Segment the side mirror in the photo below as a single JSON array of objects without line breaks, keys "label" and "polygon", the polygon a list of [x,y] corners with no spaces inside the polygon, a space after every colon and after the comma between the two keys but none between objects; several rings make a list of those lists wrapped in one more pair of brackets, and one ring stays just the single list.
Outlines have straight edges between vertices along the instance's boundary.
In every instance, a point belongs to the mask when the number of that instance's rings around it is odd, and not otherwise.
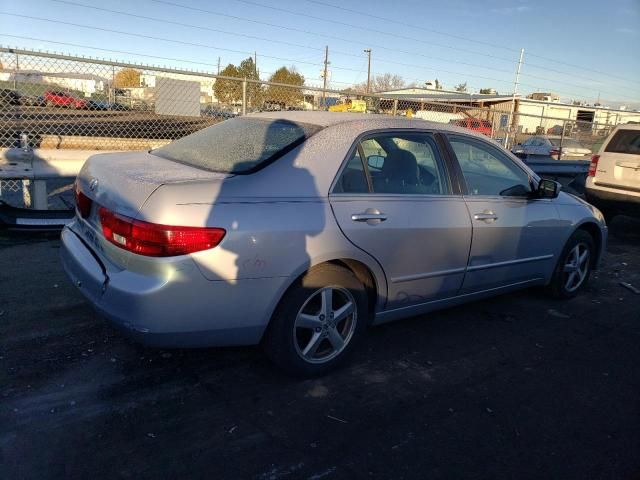
[{"label": "side mirror", "polygon": [[538,185],[537,192],[537,198],[548,198],[550,199],[558,197],[561,187],[559,183],[555,181],[547,179],[541,179]]},{"label": "side mirror", "polygon": [[384,166],[385,157],[378,155],[372,155],[368,157],[367,158],[367,163],[369,167],[376,169],[380,169]]}]

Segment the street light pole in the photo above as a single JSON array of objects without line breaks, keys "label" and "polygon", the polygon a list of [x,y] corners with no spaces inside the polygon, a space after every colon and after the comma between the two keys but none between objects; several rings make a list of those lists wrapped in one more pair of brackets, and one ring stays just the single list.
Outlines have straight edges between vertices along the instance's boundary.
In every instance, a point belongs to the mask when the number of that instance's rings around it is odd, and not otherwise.
[{"label": "street light pole", "polygon": [[368,56],[368,65],[367,82],[366,93],[369,94],[370,92],[370,82],[371,62],[371,49],[365,49],[364,51]]}]

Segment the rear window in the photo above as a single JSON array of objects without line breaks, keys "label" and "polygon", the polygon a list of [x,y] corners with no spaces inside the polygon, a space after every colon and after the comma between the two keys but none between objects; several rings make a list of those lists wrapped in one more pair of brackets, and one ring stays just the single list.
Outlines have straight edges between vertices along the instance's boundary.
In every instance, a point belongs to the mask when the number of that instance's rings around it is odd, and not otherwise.
[{"label": "rear window", "polygon": [[199,168],[217,172],[241,174],[255,171],[281,156],[320,130],[320,126],[279,119],[245,118],[227,120],[189,135],[150,152],[154,155]]},{"label": "rear window", "polygon": [[560,138],[550,138],[549,140],[552,145],[555,146],[560,146],[562,142],[562,147],[573,148],[586,148],[578,141],[573,139],[567,138],[562,139]]},{"label": "rear window", "polygon": [[637,155],[640,154],[640,130],[619,130],[608,143],[605,149],[605,152],[629,154],[633,154]]}]

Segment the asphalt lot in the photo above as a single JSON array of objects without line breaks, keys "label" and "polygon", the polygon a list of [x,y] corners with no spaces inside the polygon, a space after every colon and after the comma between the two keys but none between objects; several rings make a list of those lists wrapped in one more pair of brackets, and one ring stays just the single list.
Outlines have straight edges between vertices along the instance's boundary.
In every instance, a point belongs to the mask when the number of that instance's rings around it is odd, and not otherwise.
[{"label": "asphalt lot", "polygon": [[255,348],[172,351],[149,349],[128,342],[95,314],[63,274],[58,258],[58,240],[0,236],[0,478],[137,478],[294,479],[412,478],[429,479],[640,479],[640,296],[618,285],[621,280],[640,287],[640,222],[618,217],[613,224],[606,262],[585,293],[570,301],[551,301],[539,290],[526,291],[372,329],[365,342],[347,367],[322,379],[299,381],[284,376]]}]

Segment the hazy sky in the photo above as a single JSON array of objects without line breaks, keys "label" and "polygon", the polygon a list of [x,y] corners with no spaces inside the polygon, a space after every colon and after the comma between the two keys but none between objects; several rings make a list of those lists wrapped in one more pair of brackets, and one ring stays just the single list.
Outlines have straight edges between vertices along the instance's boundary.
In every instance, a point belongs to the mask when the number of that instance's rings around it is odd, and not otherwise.
[{"label": "hazy sky", "polygon": [[[379,1],[353,0],[227,0],[223,1],[185,0],[112,0],[108,1],[0,0],[0,43],[7,45],[215,71],[219,56],[223,65],[235,63],[257,50],[258,66],[263,78],[282,65],[294,65],[306,78],[308,84],[319,84],[325,45],[329,46],[331,87],[338,88],[366,80],[367,61],[363,49],[372,48],[372,70],[374,74],[389,72],[399,74],[408,82],[422,82],[437,78],[447,89],[466,81],[471,91],[492,86],[502,93],[511,93],[520,48],[526,49],[521,81],[521,93],[537,90],[558,92],[565,99],[573,98],[594,101],[600,96],[604,103],[640,105],[640,0],[581,1],[577,0],[534,1],[414,0]],[[35,17],[66,22],[62,24],[25,17]],[[126,12],[129,16],[104,10]]]}]

